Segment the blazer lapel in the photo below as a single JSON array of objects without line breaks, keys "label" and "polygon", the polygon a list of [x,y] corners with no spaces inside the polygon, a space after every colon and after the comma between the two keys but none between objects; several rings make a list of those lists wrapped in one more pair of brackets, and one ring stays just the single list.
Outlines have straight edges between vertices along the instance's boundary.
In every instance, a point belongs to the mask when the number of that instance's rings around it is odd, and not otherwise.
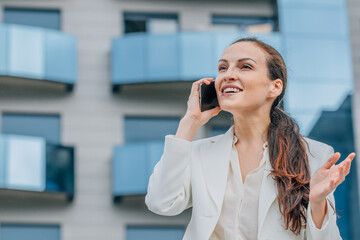
[{"label": "blazer lapel", "polygon": [[262,228],[264,224],[265,219],[270,207],[275,200],[277,195],[277,191],[275,182],[271,176],[270,173],[272,169],[271,165],[269,160],[267,161],[266,162],[262,183],[259,197],[258,228],[258,234],[261,233]]},{"label": "blazer lapel", "polygon": [[218,212],[220,212],[226,187],[228,171],[232,146],[233,136],[233,127],[231,127],[223,136],[210,142],[209,144],[203,146],[200,151],[201,155],[202,164],[204,171],[205,180],[209,194],[213,200],[217,208]]}]

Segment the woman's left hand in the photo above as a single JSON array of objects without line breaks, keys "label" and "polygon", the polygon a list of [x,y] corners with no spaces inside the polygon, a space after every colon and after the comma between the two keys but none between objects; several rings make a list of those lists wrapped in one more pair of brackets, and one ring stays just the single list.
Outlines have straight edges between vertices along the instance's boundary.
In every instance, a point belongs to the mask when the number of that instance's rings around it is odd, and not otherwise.
[{"label": "woman's left hand", "polygon": [[337,152],[331,156],[325,164],[321,166],[319,170],[311,177],[310,184],[310,194],[309,199],[312,205],[320,205],[331,192],[335,190],[337,186],[341,184],[345,179],[345,177],[349,174],[352,160],[354,159],[355,153],[349,154],[347,158],[338,165],[333,166],[339,159],[341,155]]}]

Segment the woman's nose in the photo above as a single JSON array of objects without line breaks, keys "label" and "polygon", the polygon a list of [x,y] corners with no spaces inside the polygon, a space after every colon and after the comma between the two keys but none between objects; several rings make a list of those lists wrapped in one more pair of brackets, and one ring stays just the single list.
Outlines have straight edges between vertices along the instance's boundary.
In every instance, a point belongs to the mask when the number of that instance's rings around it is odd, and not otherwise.
[{"label": "woman's nose", "polygon": [[234,71],[230,69],[226,72],[226,73],[224,77],[224,80],[227,81],[234,81],[238,78],[237,77]]}]

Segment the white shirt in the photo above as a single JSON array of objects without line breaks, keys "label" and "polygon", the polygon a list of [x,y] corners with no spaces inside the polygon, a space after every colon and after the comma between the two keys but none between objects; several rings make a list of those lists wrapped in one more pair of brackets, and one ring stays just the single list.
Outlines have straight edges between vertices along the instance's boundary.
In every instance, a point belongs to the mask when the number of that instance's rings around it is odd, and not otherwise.
[{"label": "white shirt", "polygon": [[235,135],[234,135],[232,147],[231,157],[224,199],[219,219],[213,233],[210,238],[210,240],[238,240],[257,239],[258,225],[258,206],[259,196],[264,170],[265,164],[269,159],[268,148],[268,144],[267,142],[263,144],[263,150],[264,148],[263,156],[257,168],[248,173],[243,184],[237,152],[235,145],[237,139]]}]

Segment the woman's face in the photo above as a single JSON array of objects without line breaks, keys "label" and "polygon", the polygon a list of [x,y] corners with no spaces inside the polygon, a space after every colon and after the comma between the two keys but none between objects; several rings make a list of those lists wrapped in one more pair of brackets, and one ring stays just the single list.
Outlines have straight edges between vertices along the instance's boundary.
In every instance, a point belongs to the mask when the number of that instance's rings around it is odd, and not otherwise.
[{"label": "woman's face", "polygon": [[248,42],[238,42],[225,49],[218,64],[218,74],[215,81],[215,85],[220,107],[224,110],[233,113],[240,110],[254,110],[268,104],[270,109],[272,103],[275,98],[270,96],[271,95],[274,84],[268,76],[268,72],[266,60],[266,53],[254,43]]}]

